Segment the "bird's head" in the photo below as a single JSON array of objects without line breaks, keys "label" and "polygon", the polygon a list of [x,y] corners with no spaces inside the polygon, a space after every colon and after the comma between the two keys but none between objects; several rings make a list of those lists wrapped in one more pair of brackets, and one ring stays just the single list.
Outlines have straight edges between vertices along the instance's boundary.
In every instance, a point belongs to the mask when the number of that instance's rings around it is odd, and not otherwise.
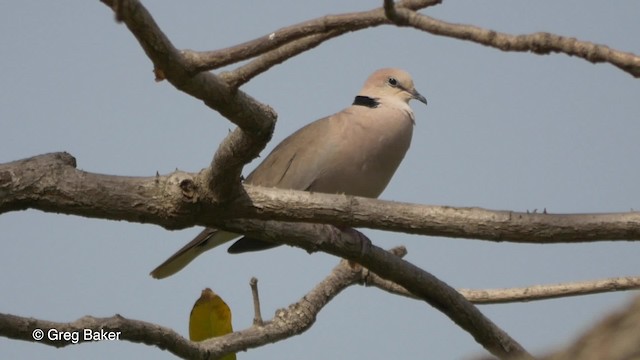
[{"label": "bird's head", "polygon": [[363,96],[374,98],[391,98],[400,100],[406,103],[413,99],[420,101],[426,105],[427,101],[425,97],[420,94],[415,88],[410,74],[403,70],[392,68],[385,68],[376,71],[368,78],[359,94]]}]

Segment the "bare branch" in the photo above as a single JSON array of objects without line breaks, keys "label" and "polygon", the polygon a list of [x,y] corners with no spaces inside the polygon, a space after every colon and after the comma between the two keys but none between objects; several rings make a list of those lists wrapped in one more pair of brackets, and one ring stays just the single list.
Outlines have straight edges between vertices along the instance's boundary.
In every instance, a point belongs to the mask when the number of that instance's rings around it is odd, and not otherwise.
[{"label": "bare branch", "polygon": [[[254,326],[248,329],[200,343],[191,342],[172,330],[164,327],[142,321],[127,319],[119,315],[109,318],[98,318],[87,316],[71,323],[59,323],[4,314],[0,314],[0,336],[33,342],[36,329],[42,330],[44,337],[40,342],[51,346],[60,347],[90,341],[98,336],[117,336],[117,339],[150,345],[165,349],[180,357],[192,359],[214,357],[255,347],[287,338],[300,333],[311,327],[317,315],[327,303],[345,288],[358,283],[377,286],[387,283],[381,287],[385,290],[389,290],[391,282],[382,279],[367,269],[356,264],[342,260],[326,278],[296,304],[292,304],[288,309],[278,311],[275,318],[268,322],[266,326]],[[67,339],[67,341],[51,339],[49,333],[51,328],[54,336],[63,332],[78,333],[77,337]],[[604,289],[609,282],[611,288],[615,288],[626,279],[609,279],[599,281]],[[407,254],[403,246],[389,250],[394,256],[401,257]],[[640,282],[639,278],[627,278],[626,282],[637,286]],[[400,289],[401,296],[409,294],[404,288],[394,285],[395,290]],[[555,287],[566,287],[560,284]],[[414,298],[419,298],[412,295],[407,295]]]},{"label": "bare branch", "polygon": [[[323,38],[316,45],[330,38],[349,32],[391,23],[385,18],[381,8],[367,11],[325,16],[278,29],[258,38],[230,47],[218,50],[201,52],[184,49],[183,54],[190,63],[190,69],[194,72],[213,70],[228,65],[269,53],[283,46],[288,45],[301,46],[295,42],[313,36],[317,39]],[[441,3],[441,0],[410,0],[399,2],[397,6],[413,10],[418,10]],[[278,63],[296,55],[292,53],[288,55],[283,55]]]},{"label": "bare branch", "polygon": [[[296,303],[276,312],[275,317],[263,326],[253,326],[244,330],[198,343],[189,341],[171,329],[142,321],[127,319],[119,315],[108,318],[98,318],[87,316],[71,323],[61,323],[22,317],[0,313],[0,336],[33,342],[38,341],[44,344],[56,347],[63,347],[92,340],[93,336],[85,338],[85,330],[91,335],[97,333],[112,333],[117,339],[146,344],[167,350],[180,357],[187,359],[203,359],[216,358],[225,354],[244,350],[283,340],[306,331],[315,321],[317,314],[336,296],[347,287],[359,283],[359,274],[344,259],[333,269],[329,275]],[[65,332],[78,334],[76,338],[60,339],[50,338],[49,333],[50,328],[54,335]],[[41,340],[34,339],[37,335],[38,328],[43,331]]]},{"label": "bare branch", "polygon": [[352,229],[341,230],[329,225],[307,224],[294,224],[271,221],[231,220],[226,222],[224,228],[237,232],[241,230],[251,237],[276,242],[282,242],[292,246],[300,247],[310,252],[320,250],[358,263],[386,279],[399,284],[446,315],[468,333],[489,352],[501,358],[507,358],[517,355],[529,356],[524,348],[487,318],[475,307],[454,289],[422,269],[374,245],[362,234]]},{"label": "bare branch", "polygon": [[309,36],[292,43],[284,45],[259,57],[256,59],[232,71],[227,72],[220,74],[221,78],[232,86],[237,88],[246,83],[256,76],[294,56],[317,46],[329,39],[342,34],[340,31],[335,30],[322,34],[318,34]]},{"label": "bare branch", "polygon": [[[439,1],[405,1],[396,5],[391,1],[385,1],[384,8],[366,12],[325,17],[281,29],[267,36],[227,49],[202,54],[178,51],[159,28],[151,16],[139,2],[134,0],[102,0],[116,11],[118,20],[123,21],[135,36],[155,66],[156,73],[169,80],[176,88],[204,101],[208,105],[242,128],[225,139],[215,156],[210,168],[203,176],[205,187],[212,190],[211,198],[224,202],[236,192],[242,166],[257,156],[271,136],[275,120],[275,114],[271,108],[256,101],[236,88],[272,66],[313,47],[328,39],[347,32],[388,23],[392,21],[399,25],[410,26],[436,34],[471,40],[486,45],[514,51],[532,51],[538,53],[561,52],[582,57],[593,62],[607,61],[636,76],[640,73],[640,59],[635,55],[612,50],[606,47],[548,34],[536,34],[517,37],[471,26],[450,24],[419,14],[415,10],[439,3]],[[240,61],[260,54],[264,55],[234,72],[226,73],[222,79],[213,74],[202,70],[229,63],[233,57]],[[227,56],[221,56],[221,52],[226,52]]]},{"label": "bare branch", "polygon": [[[22,340],[33,342],[37,341],[44,344],[60,348],[83,342],[92,341],[94,333],[112,333],[120,340],[126,340],[136,343],[141,343],[166,349],[181,357],[195,359],[200,352],[198,344],[187,340],[171,329],[138,320],[127,319],[119,315],[108,318],[98,318],[90,316],[86,316],[70,323],[54,322],[5,314],[0,314],[0,335],[13,339]],[[63,332],[70,333],[77,333],[78,335],[64,339],[54,336]],[[88,329],[90,336],[85,339],[85,333]],[[38,329],[42,331],[39,336]]]},{"label": "bare branch", "polygon": [[245,185],[245,193],[223,206],[209,199],[207,191],[200,186],[202,174],[191,174],[177,171],[167,176],[145,177],[129,177],[95,174],[75,169],[75,159],[67,153],[52,153],[0,165],[0,187],[4,195],[0,200],[0,213],[31,208],[45,211],[116,220],[156,224],[169,229],[185,228],[197,225],[215,227],[225,226],[225,219],[240,218],[320,223],[328,223],[341,226],[363,227],[434,236],[526,243],[566,243],[611,240],[640,240],[640,212],[601,214],[553,214],[487,210],[478,208],[461,208],[419,205],[348,196],[256,187]]},{"label": "bare branch", "polygon": [[[211,108],[219,112],[241,128],[252,133],[270,133],[276,115],[270,107],[257,101],[241,91],[234,91],[214,74],[206,72],[193,73],[189,72],[190,68],[187,60],[174,46],[158,26],[147,10],[138,0],[118,0],[118,5],[119,16],[136,38],[145,52],[156,68],[161,70],[165,77],[178,89],[192,96],[201,100]],[[116,0],[102,0],[109,6],[113,6]]]},{"label": "bare branch", "polygon": [[619,51],[606,46],[543,32],[524,35],[512,35],[470,25],[448,23],[416,12],[400,6],[393,6],[393,1],[385,0],[385,8],[388,18],[399,26],[409,26],[436,35],[445,36],[462,40],[467,40],[506,51],[531,52],[544,55],[556,52],[578,57],[593,63],[607,62],[615,66],[637,78],[640,77],[640,57],[632,53]]},{"label": "bare branch", "polygon": [[270,107],[257,101],[243,92],[232,88],[211,72],[191,73],[188,62],[181,52],[177,50],[158,26],[144,6],[137,0],[101,0],[116,11],[118,19],[123,21],[138,41],[154,65],[156,74],[160,74],[178,89],[200,100],[240,127],[225,139],[213,159],[210,170],[204,172],[203,181],[204,188],[213,190],[210,197],[223,202],[235,193],[239,183],[242,167],[256,157],[270,139],[275,125],[276,114]]},{"label": "bare branch", "polygon": [[204,70],[213,63],[217,65],[229,63],[231,58],[220,56],[220,52],[200,54],[178,51],[160,29],[142,4],[135,0],[102,0],[114,9],[118,20],[124,22],[137,39],[155,66],[155,72],[170,81],[176,88],[201,100],[240,127],[226,138],[217,151],[209,169],[203,172],[202,183],[193,185],[212,190],[206,197],[224,203],[237,192],[242,166],[257,156],[271,136],[276,118],[275,112],[236,88],[272,66],[313,47],[328,39],[346,32],[393,22],[399,25],[411,26],[431,33],[467,39],[508,50],[544,53],[555,51],[583,57],[591,61],[608,61],[634,74],[640,60],[632,54],[624,54],[601,46],[569,40],[549,34],[518,37],[467,26],[447,24],[417,13],[414,10],[439,3],[439,1],[418,0],[401,2],[397,6],[391,1],[385,1],[384,8],[360,13],[329,16],[285,28],[266,36],[232,48],[222,50],[241,60],[264,53],[261,57],[234,72],[227,73],[221,78]]},{"label": "bare branch", "polygon": [[[635,290],[640,289],[640,276],[635,277],[620,277],[586,281],[564,283],[544,285],[539,285],[517,288],[489,289],[465,289],[461,288],[457,289],[466,299],[475,304],[493,304],[519,302],[526,302],[544,300],[574,296],[580,296],[620,291]],[[417,297],[402,287],[395,283],[383,279],[373,273],[366,275],[366,285],[376,287],[391,293],[415,299]]]},{"label": "bare branch", "polygon": [[458,289],[468,300],[476,304],[493,304],[513,302],[525,302],[558,298],[596,294],[618,291],[633,290],[640,289],[640,277],[618,277],[596,280],[564,283],[545,285],[537,285],[521,288],[492,289],[482,290]]},{"label": "bare branch", "polygon": [[232,47],[211,51],[199,52],[188,50],[182,52],[190,72],[195,73],[214,69],[234,63],[260,56],[250,63],[230,72],[224,74],[223,79],[233,88],[237,88],[259,74],[280,63],[298,54],[313,48],[330,39],[350,32],[393,23],[400,26],[408,26],[434,34],[472,41],[506,51],[529,51],[540,54],[548,54],[552,52],[560,52],[580,57],[594,63],[601,62],[608,62],[637,77],[640,72],[640,58],[636,55],[615,50],[603,45],[599,45],[547,33],[514,36],[472,26],[448,23],[417,13],[417,10],[442,3],[439,1],[401,1],[396,4],[392,1],[385,0],[383,8],[360,12],[326,16],[279,29],[261,37]]},{"label": "bare branch", "polygon": [[238,199],[235,205],[243,204],[242,208],[234,208],[239,217],[320,223],[330,223],[334,225],[373,228],[415,234],[471,239],[478,239],[502,242],[532,243],[541,244],[589,242],[593,241],[640,240],[640,212],[634,211],[622,213],[595,214],[557,214],[488,210],[480,208],[467,208],[420,205],[341,195],[333,195],[292,191],[282,191],[275,189],[263,189],[245,185],[247,200]]},{"label": "bare branch", "polygon": [[[329,16],[281,29],[265,37],[227,49],[204,53],[177,50],[138,0],[101,0],[114,10],[117,20],[125,23],[153,63],[158,76],[166,79],[178,89],[200,100],[239,126],[224,140],[208,168],[197,174],[176,172],[168,176],[144,177],[124,177],[93,174],[77,170],[75,159],[66,153],[50,154],[0,165],[0,213],[30,208],[101,218],[153,223],[169,228],[179,228],[197,225],[217,226],[272,241],[280,241],[312,251],[319,250],[349,259],[351,263],[343,262],[322,282],[297,303],[277,312],[275,318],[266,324],[198,344],[192,343],[170,329],[117,316],[109,318],[84,317],[72,323],[58,323],[0,314],[0,335],[32,342],[35,328],[74,331],[115,332],[124,339],[165,348],[184,358],[209,358],[277,341],[305,331],[314,323],[317,313],[344,288],[362,280],[361,264],[387,280],[378,283],[423,300],[446,314],[493,354],[503,358],[519,355],[530,357],[518,343],[483,315],[459,293],[429,273],[373,245],[361,234],[350,229],[338,230],[333,226],[269,221],[264,219],[370,227],[430,235],[505,241],[544,243],[640,239],[640,213],[572,215],[530,214],[479,209],[412,205],[345,196],[317,194],[239,186],[241,169],[245,163],[257,156],[271,136],[276,118],[274,111],[237,88],[274,65],[346,32],[389,23],[413,27],[433,34],[468,40],[507,51],[529,51],[539,54],[562,52],[594,63],[608,62],[640,78],[640,58],[607,47],[547,33],[514,36],[472,26],[445,23],[414,11],[441,1],[404,1],[397,5],[387,0],[383,8],[360,13]],[[501,302],[517,298],[521,301],[639,287],[638,277],[519,289],[483,291],[462,290],[477,302]],[[637,322],[637,312],[618,315],[602,326],[611,332],[628,326],[627,317]],[[255,61],[219,77],[205,70],[256,57]],[[46,338],[42,342],[59,348],[74,343],[73,338],[65,342]],[[259,220],[235,220],[224,214]],[[595,339],[595,347],[607,342]],[[617,325],[612,331],[607,325]]]},{"label": "bare branch", "polygon": [[[381,25],[390,24],[382,9],[378,8],[369,11],[327,16],[305,22],[281,29],[263,37],[238,46],[247,48],[249,43],[255,45],[252,55],[245,58],[262,55],[249,63],[234,70],[220,76],[233,87],[239,87],[254,77],[274,66],[283,62],[305,51],[312,49],[330,39],[347,33]],[[189,56],[197,62],[196,67],[200,69],[212,69],[217,67],[216,55],[225,50],[218,50],[213,52],[196,55],[192,52]],[[415,10],[438,4],[442,1],[426,0],[402,1],[398,3],[399,7]],[[274,46],[264,54],[260,51],[265,48],[264,43],[272,45],[276,42],[280,47]]]}]

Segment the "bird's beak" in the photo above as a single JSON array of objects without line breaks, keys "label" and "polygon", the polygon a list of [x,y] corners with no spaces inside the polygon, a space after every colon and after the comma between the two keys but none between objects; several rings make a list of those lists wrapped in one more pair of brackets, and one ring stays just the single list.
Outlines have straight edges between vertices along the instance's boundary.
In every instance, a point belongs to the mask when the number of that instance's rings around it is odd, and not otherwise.
[{"label": "bird's beak", "polygon": [[415,89],[412,89],[414,90],[410,92],[412,96],[412,98],[421,102],[427,105],[427,99],[423,96]]}]

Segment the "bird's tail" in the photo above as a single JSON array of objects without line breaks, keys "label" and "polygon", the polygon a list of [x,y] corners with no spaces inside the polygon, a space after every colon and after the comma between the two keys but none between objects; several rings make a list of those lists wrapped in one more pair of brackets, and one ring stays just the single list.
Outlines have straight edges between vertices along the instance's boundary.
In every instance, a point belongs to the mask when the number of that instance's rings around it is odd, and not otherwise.
[{"label": "bird's tail", "polygon": [[183,247],[161,264],[153,270],[150,274],[153,278],[162,279],[170,276],[178,272],[198,256],[208,250],[230,241],[241,235],[210,228],[206,228],[190,242]]}]

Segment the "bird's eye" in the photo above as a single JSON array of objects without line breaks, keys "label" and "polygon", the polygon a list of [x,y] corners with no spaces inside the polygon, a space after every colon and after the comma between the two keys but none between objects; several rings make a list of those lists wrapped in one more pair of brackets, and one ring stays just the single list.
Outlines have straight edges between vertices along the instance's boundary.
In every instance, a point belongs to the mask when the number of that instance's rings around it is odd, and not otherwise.
[{"label": "bird's eye", "polygon": [[392,86],[392,87],[396,87],[398,85],[398,81],[394,77],[390,77],[388,80],[388,84]]}]

